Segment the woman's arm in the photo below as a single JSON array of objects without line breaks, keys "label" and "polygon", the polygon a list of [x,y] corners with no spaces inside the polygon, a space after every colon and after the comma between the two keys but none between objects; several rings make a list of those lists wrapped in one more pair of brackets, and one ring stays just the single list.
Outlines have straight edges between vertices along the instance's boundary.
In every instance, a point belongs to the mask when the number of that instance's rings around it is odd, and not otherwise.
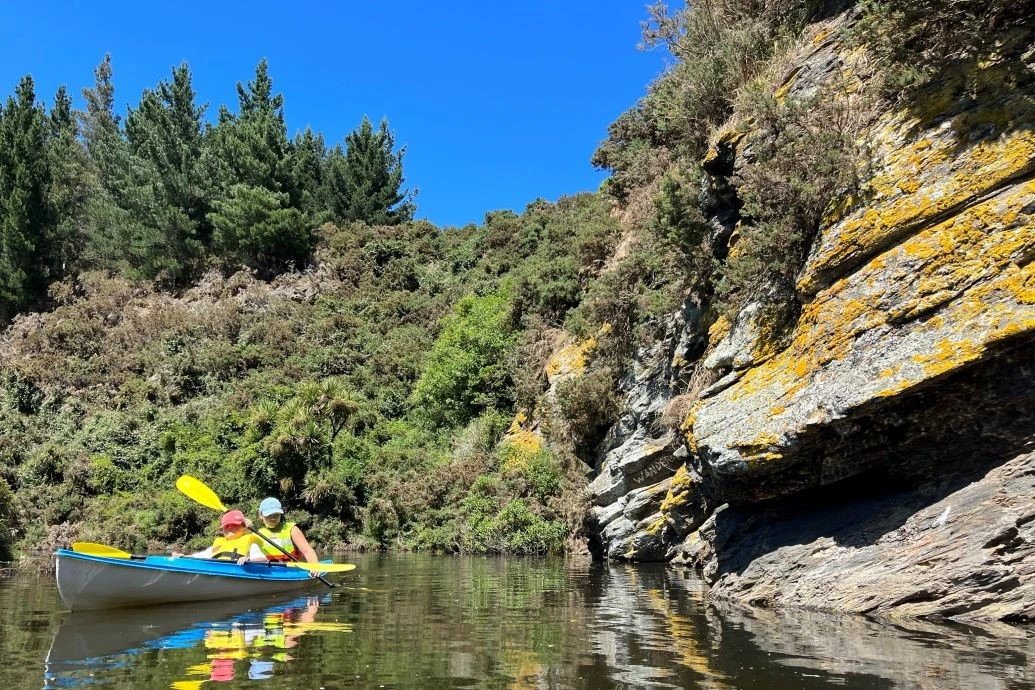
[{"label": "woman's arm", "polygon": [[314,550],[310,545],[299,527],[296,525],[292,528],[291,535],[292,541],[304,557],[305,561],[309,563],[318,563],[319,559]]},{"label": "woman's arm", "polygon": [[[209,547],[204,550],[190,554],[189,553],[189,557],[196,558],[213,558],[212,547]],[[174,558],[178,558],[184,555],[183,553],[177,551],[173,551],[170,555]]]},{"label": "woman's arm", "polygon": [[238,564],[243,564],[246,562],[268,562],[268,557],[264,554],[259,546],[254,542],[252,542],[249,547],[249,551],[247,555],[243,556],[238,559]]}]

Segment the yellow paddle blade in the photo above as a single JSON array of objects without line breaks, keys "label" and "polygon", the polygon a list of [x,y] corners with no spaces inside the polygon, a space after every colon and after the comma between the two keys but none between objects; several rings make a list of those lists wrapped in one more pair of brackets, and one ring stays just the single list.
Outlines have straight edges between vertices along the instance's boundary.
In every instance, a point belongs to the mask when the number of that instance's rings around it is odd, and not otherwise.
[{"label": "yellow paddle blade", "polygon": [[205,484],[200,480],[189,475],[183,475],[176,480],[176,486],[180,491],[193,500],[209,508],[223,512],[228,510],[216,494]]},{"label": "yellow paddle blade", "polygon": [[73,552],[82,553],[88,555],[112,558],[123,558],[127,559],[132,558],[132,554],[118,549],[97,543],[85,542],[73,542],[72,547]]},{"label": "yellow paddle blade", "polygon": [[290,567],[296,567],[313,572],[326,573],[334,573],[351,571],[356,568],[355,564],[320,563],[296,562],[285,562],[284,565]]}]

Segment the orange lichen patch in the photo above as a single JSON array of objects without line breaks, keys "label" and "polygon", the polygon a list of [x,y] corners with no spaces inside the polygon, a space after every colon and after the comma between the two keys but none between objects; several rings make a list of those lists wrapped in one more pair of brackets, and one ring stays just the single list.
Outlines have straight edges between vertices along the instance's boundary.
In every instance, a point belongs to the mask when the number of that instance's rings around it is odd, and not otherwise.
[{"label": "orange lichen patch", "polygon": [[693,481],[684,463],[677,471],[670,481],[667,493],[660,506],[660,511],[666,518],[670,512],[677,507],[685,504],[689,501],[693,487]]},{"label": "orange lichen patch", "polygon": [[777,325],[772,312],[764,312],[755,318],[754,324],[756,335],[752,348],[751,357],[752,364],[758,365],[775,355],[782,347],[780,340],[775,336]]},{"label": "orange lichen patch", "polygon": [[904,194],[914,194],[919,188],[919,182],[915,179],[910,179],[908,180],[903,180],[897,183],[897,188]]},{"label": "orange lichen patch", "polygon": [[737,449],[741,456],[753,467],[759,464],[782,459],[783,455],[772,449],[779,446],[783,440],[775,434],[761,434],[748,441],[736,443],[733,447]]},{"label": "orange lichen patch", "polygon": [[523,425],[528,418],[526,410],[522,409],[517,412],[512,423],[508,429],[507,434],[515,434],[521,431]]},{"label": "orange lichen patch", "polygon": [[[852,275],[836,282],[805,306],[788,347],[764,363],[745,371],[741,379],[694,410],[694,430],[699,443],[718,425],[733,430],[733,438],[723,441],[752,463],[778,457],[777,450],[794,431],[786,425],[811,417],[823,405],[816,392],[825,389],[838,400],[831,404],[844,410],[878,396],[896,395],[920,383],[983,357],[992,343],[1027,332],[1035,332],[1035,268],[1035,179],[1008,188],[947,220],[923,230],[868,263]],[[711,410],[723,410],[721,421]],[[799,412],[775,417],[776,412]],[[730,419],[729,411],[740,411]]]},{"label": "orange lichen patch", "polygon": [[798,75],[803,66],[799,65],[792,69],[790,73],[786,77],[781,85],[775,91],[773,95],[774,99],[777,103],[782,103],[795,82]]},{"label": "orange lichen patch", "polygon": [[719,156],[719,148],[722,146],[735,146],[746,135],[746,131],[741,127],[742,123],[733,118],[719,128],[714,144],[710,146],[704,157],[700,161],[702,165],[717,160]]},{"label": "orange lichen patch", "polygon": [[523,431],[512,435],[509,435],[504,438],[504,442],[517,446],[533,454],[542,448],[542,440],[536,433],[529,431]]},{"label": "orange lichen patch", "polygon": [[[1035,108],[1029,98],[1016,97],[997,107],[962,113],[911,142],[907,139],[918,123],[918,119],[899,114],[885,119],[884,125],[874,130],[872,138],[879,153],[876,160],[879,172],[867,182],[869,206],[824,229],[820,246],[803,273],[798,286],[804,294],[813,294],[823,286],[824,275],[829,275],[842,265],[868,256],[887,243],[908,235],[940,215],[964,205],[1006,182],[1035,170],[1035,130],[1028,128],[1010,128],[1009,123],[1035,119]],[[981,132],[982,139],[960,151],[960,142],[975,132]]]},{"label": "orange lichen patch", "polygon": [[557,352],[551,357],[544,369],[549,381],[560,375],[579,375],[583,373],[589,358],[597,345],[597,337],[592,337],[582,342],[570,344]]},{"label": "orange lichen patch", "polygon": [[521,431],[514,434],[507,434],[500,443],[499,455],[502,461],[501,463],[503,471],[519,470],[527,467],[529,460],[539,452],[544,444],[542,438],[532,431]]},{"label": "orange lichen patch", "polygon": [[825,29],[818,32],[812,39],[812,43],[817,46],[824,42],[833,32],[829,29]]},{"label": "orange lichen patch", "polygon": [[646,528],[646,532],[651,535],[657,535],[667,522],[664,518],[659,518],[654,521]]},{"label": "orange lichen patch", "polygon": [[732,328],[732,323],[725,315],[721,315],[708,329],[708,349],[712,349],[724,338],[729,334]]}]

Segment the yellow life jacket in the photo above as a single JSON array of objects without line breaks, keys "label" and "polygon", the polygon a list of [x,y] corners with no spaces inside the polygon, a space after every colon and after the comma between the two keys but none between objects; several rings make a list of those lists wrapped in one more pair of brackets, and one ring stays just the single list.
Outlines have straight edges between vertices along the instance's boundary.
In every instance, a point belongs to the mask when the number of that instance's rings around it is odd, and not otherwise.
[{"label": "yellow life jacket", "polygon": [[[301,553],[294,544],[290,534],[297,523],[282,521],[275,531],[264,526],[259,529],[260,533],[278,545],[296,559],[301,559]],[[287,556],[268,542],[260,539],[260,546],[264,554],[271,560],[290,560]]]},{"label": "yellow life jacket", "polygon": [[236,538],[227,538],[223,536],[216,537],[212,546],[212,550],[213,558],[239,558],[243,556],[247,557],[250,552],[250,545],[255,544],[261,547],[263,542],[259,537],[252,533],[248,532]]}]

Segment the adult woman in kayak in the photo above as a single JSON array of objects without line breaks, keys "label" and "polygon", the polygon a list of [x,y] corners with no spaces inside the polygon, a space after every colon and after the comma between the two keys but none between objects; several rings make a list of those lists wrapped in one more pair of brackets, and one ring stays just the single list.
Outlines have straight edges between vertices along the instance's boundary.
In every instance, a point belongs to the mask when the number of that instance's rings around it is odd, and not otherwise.
[{"label": "adult woman in kayak", "polygon": [[[231,558],[242,564],[249,561],[256,562],[265,562],[269,560],[263,552],[262,545],[264,540],[249,531],[246,518],[240,510],[231,510],[222,515],[220,524],[223,534],[215,539],[212,546],[202,551],[190,555],[195,558]],[[174,551],[171,555],[175,558],[184,555]]]},{"label": "adult woman in kayak", "polygon": [[284,553],[265,540],[261,540],[260,547],[264,555],[271,561],[288,561],[292,558],[312,563],[318,563],[319,559],[315,552],[308,542],[301,529],[295,523],[284,520],[284,510],[279,500],[273,497],[267,497],[261,501],[258,512],[263,524],[258,530],[262,535],[282,548]]}]

